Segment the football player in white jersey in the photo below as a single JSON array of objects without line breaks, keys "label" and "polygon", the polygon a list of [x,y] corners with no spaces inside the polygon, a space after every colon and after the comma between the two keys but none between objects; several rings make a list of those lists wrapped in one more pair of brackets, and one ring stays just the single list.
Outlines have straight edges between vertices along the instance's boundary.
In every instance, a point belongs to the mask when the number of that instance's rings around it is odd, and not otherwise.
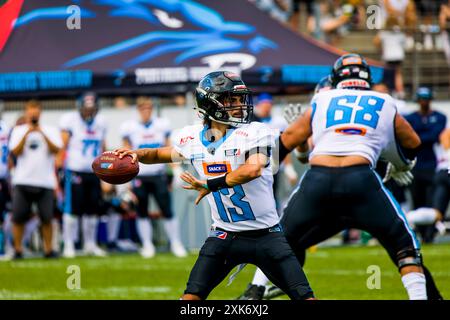
[{"label": "football player in white jersey", "polygon": [[204,117],[204,124],[184,127],[173,139],[173,146],[164,148],[131,150],[125,149],[115,150],[120,157],[131,155],[134,160],[147,164],[176,162],[186,160],[191,162],[199,175],[200,179],[187,172],[182,174],[182,179],[190,184],[183,188],[199,191],[195,204],[206,196],[211,208],[213,223],[210,235],[201,249],[197,261],[192,270],[182,299],[191,300],[206,299],[211,291],[219,284],[234,267],[241,264],[250,263],[257,265],[268,275],[271,281],[277,284],[293,299],[312,299],[314,296],[305,275],[287,242],[280,227],[272,189],[273,179],[271,164],[269,160],[274,134],[266,125],[256,122],[249,123],[253,109],[250,92],[239,76],[224,70],[207,74],[200,82],[196,90],[196,107]]},{"label": "football player in white jersey", "polygon": [[[187,253],[181,241],[178,221],[173,212],[166,170],[167,170],[166,164],[159,164],[149,165],[141,164],[138,176],[132,181],[133,191],[138,200],[137,211],[138,216],[137,223],[137,230],[142,244],[141,255],[145,258],[152,258],[155,254],[155,248],[152,242],[152,227],[148,211],[149,195],[152,194],[161,210],[164,218],[164,227],[170,243],[170,247],[173,254],[178,257],[185,257]],[[151,99],[147,97],[139,97],[137,100],[137,107],[140,119],[126,121],[122,125],[120,130],[124,147],[130,149],[153,148],[168,146],[170,143],[169,138],[171,131],[168,119],[152,116],[153,112],[153,104]]]},{"label": "football player in white jersey", "polygon": [[[8,180],[8,141],[10,132],[9,128],[3,120],[0,120],[0,185],[0,235],[1,233],[0,242],[0,255],[5,253],[5,245],[8,241],[5,241],[5,235],[8,232],[4,232],[3,226],[4,220],[4,215],[6,215],[6,205],[10,200],[10,196]],[[0,100],[0,116],[3,110],[2,102]]]},{"label": "football player in white jersey", "polygon": [[286,232],[286,237],[296,253],[299,261],[304,261],[304,250],[310,246],[320,242],[347,228],[355,228],[367,231],[379,240],[398,267],[404,285],[410,299],[427,299],[427,289],[419,243],[414,232],[409,226],[403,213],[397,202],[387,190],[373,168],[382,151],[395,138],[399,143],[399,147],[406,158],[404,165],[390,166],[389,174],[393,176],[411,170],[421,140],[404,118],[397,113],[394,101],[389,95],[378,93],[371,90],[371,78],[369,66],[360,55],[351,54],[344,56],[337,60],[333,68],[333,85],[337,89],[318,93],[313,97],[312,107],[283,133],[279,141],[280,159],[288,152],[312,136],[314,147],[309,158],[311,167],[301,179],[286,208],[281,223]]},{"label": "football player in white jersey", "polygon": [[65,152],[65,170],[63,230],[64,250],[63,257],[75,257],[74,241],[77,237],[79,224],[78,219],[82,217],[83,249],[86,254],[101,256],[106,254],[97,244],[97,234],[98,216],[101,211],[101,199],[102,195],[100,181],[93,172],[91,165],[94,159],[105,150],[106,122],[98,113],[98,100],[96,94],[92,92],[85,92],[77,101],[78,110],[66,114],[61,118],[60,123]]}]

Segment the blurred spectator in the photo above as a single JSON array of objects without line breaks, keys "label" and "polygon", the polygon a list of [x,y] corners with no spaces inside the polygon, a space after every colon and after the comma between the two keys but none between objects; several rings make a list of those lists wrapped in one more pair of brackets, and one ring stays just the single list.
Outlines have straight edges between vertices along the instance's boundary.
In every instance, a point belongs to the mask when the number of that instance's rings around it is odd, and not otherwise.
[{"label": "blurred spectator", "polygon": [[333,12],[333,8],[329,0],[319,0],[315,7],[315,14],[308,22],[307,28],[308,32],[316,38],[324,41],[332,45],[336,45],[340,36],[345,32],[344,27],[347,23],[349,23],[353,14],[353,6],[342,6],[343,10],[337,15]]},{"label": "blurred spectator", "polygon": [[382,60],[387,63],[388,66],[394,68],[395,72],[395,86],[396,96],[400,98],[404,98],[404,85],[401,66],[405,57],[406,36],[401,30],[399,24],[399,19],[391,15],[386,21],[385,26],[385,30],[379,31],[374,40],[374,44],[379,48],[381,48],[382,56]]},{"label": "blurred spectator", "polygon": [[289,19],[290,14],[289,10],[290,6],[289,0],[249,0],[252,2],[261,10],[269,13],[271,17],[283,23],[287,23]]},{"label": "blurred spectator", "polygon": [[416,8],[413,0],[380,0],[380,4],[382,8],[382,12],[383,18],[385,22],[391,17],[396,18],[401,29],[405,30],[407,36],[406,39],[406,49],[411,50],[414,46],[414,42],[413,33],[417,23],[417,19]]},{"label": "blurred spectator", "polygon": [[[440,9],[439,19],[439,23],[441,31],[441,35],[442,43],[448,65],[450,68],[450,12],[450,0],[448,0],[448,4],[443,4]],[[449,89],[450,87],[450,73],[449,75]]]},{"label": "blurred spectator", "polygon": [[124,109],[129,107],[129,104],[126,98],[121,96],[119,97],[114,98],[114,102],[113,103],[115,108],[120,109]]},{"label": "blurred spectator", "polygon": [[[420,87],[416,94],[417,100],[420,106],[420,110],[413,113],[405,117],[419,136],[421,140],[421,146],[417,156],[417,163],[412,171],[414,179],[410,189],[413,201],[414,210],[423,207],[430,207],[432,202],[433,182],[437,165],[437,159],[434,150],[434,145],[439,142],[439,137],[446,126],[446,115],[431,109],[431,102],[433,97],[431,89],[426,87]],[[425,243],[432,241],[432,237],[434,230],[428,227],[418,229]]]},{"label": "blurred spectator", "polygon": [[304,9],[306,13],[307,19],[305,26],[307,23],[307,21],[311,19],[314,13],[313,6],[313,4],[314,0],[292,0],[292,7],[291,14],[289,20],[289,24],[290,26],[293,30],[299,32],[302,27],[300,19],[302,7],[300,6],[303,4]]},{"label": "blurred spectator", "polygon": [[[3,255],[5,252],[4,244],[5,234],[3,231],[4,214],[6,214],[6,204],[10,201],[10,197],[8,179],[8,139],[10,130],[4,121],[0,120],[0,154],[1,158],[0,165],[0,255]],[[0,99],[0,119],[3,113],[3,103]]]},{"label": "blurred spectator", "polygon": [[424,34],[423,43],[425,50],[433,50],[434,46],[432,35],[433,33],[438,31],[438,26],[432,24],[435,17],[439,15],[439,11],[441,6],[449,0],[432,0],[434,1],[426,0],[415,0],[417,10],[420,14],[421,18],[421,23],[419,27],[422,33]]},{"label": "blurred spectator", "polygon": [[18,160],[12,179],[13,188],[12,201],[14,248],[15,252],[14,259],[22,258],[23,251],[22,242],[25,224],[30,216],[33,202],[37,204],[38,212],[41,221],[43,242],[45,257],[50,258],[55,257],[56,253],[52,249],[52,220],[54,212],[54,194],[57,182],[54,170],[55,166],[55,156],[63,145],[59,133],[55,127],[40,125],[41,105],[36,101],[29,101],[26,105],[25,110],[26,124],[17,126],[12,130],[9,145],[10,150]]},{"label": "blurred spectator", "polygon": [[181,95],[176,95],[174,98],[174,102],[176,106],[181,107],[185,107],[186,105],[186,98],[185,96],[180,94]]}]

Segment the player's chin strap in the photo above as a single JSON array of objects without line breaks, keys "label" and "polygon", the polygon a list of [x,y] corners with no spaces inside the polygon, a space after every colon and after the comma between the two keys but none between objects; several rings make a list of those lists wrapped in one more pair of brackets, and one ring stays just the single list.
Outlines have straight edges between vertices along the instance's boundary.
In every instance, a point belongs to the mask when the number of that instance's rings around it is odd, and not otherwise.
[{"label": "player's chin strap", "polygon": [[243,269],[247,264],[248,263],[244,263],[239,265],[238,266],[235,272],[233,272],[230,276],[228,280],[227,286],[231,285],[231,284],[237,276]]},{"label": "player's chin strap", "polygon": [[409,164],[401,168],[398,168],[395,166],[390,162],[388,164],[385,176],[383,179],[383,183],[385,183],[391,179],[391,178],[395,180],[400,186],[406,186],[412,183],[414,177],[411,172],[416,163],[416,159],[410,161]]}]

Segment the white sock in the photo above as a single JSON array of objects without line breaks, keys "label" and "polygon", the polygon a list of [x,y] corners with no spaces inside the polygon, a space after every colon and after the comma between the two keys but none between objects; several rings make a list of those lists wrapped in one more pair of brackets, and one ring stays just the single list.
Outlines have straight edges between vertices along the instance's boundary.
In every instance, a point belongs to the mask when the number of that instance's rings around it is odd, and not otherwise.
[{"label": "white sock", "polygon": [[92,235],[91,226],[91,217],[86,215],[85,215],[83,216],[82,217],[82,222],[83,242],[83,246],[85,249],[90,246],[92,246],[93,242],[92,239],[93,239]]},{"label": "white sock", "polygon": [[80,225],[81,217],[77,216],[75,217],[74,215],[73,220],[74,218],[72,225],[72,235],[74,243],[80,241]]},{"label": "white sock", "polygon": [[5,243],[5,252],[11,248],[13,247],[12,240],[13,236],[12,238],[12,214],[10,213],[8,213],[5,215],[3,228],[4,231]]},{"label": "white sock", "polygon": [[265,286],[269,281],[269,280],[263,272],[258,268],[257,268],[253,279],[252,284],[260,286]]},{"label": "white sock", "polygon": [[60,248],[60,244],[61,238],[60,228],[58,220],[55,218],[53,218],[52,221],[52,250],[56,252],[59,252]]},{"label": "white sock", "polygon": [[63,235],[62,235],[64,243],[64,248],[68,247],[73,248],[74,246],[74,231],[73,233],[75,223],[77,223],[78,222],[75,217],[74,217],[69,214],[63,214],[63,226],[62,231],[63,229]]},{"label": "white sock", "polygon": [[164,228],[167,235],[171,243],[181,243],[180,236],[178,220],[179,219],[173,218],[169,219],[164,219]]},{"label": "white sock", "polygon": [[401,278],[404,286],[407,291],[410,300],[427,300],[426,285],[425,275],[421,273],[417,272],[412,272],[405,275]]},{"label": "white sock", "polygon": [[97,236],[98,224],[98,220],[99,220],[97,216],[94,215],[89,217],[89,240],[95,247],[97,244]]},{"label": "white sock", "polygon": [[435,209],[431,208],[422,207],[415,210],[409,212],[406,216],[407,219],[410,224],[415,225],[431,225],[435,223],[437,217],[437,213]]},{"label": "white sock", "polygon": [[143,247],[146,248],[151,247],[152,243],[152,226],[149,219],[147,218],[138,218],[137,221],[137,231]]},{"label": "white sock", "polygon": [[108,217],[107,228],[107,232],[108,242],[116,242],[118,238],[120,229],[121,217],[121,215],[117,213],[111,213]]}]

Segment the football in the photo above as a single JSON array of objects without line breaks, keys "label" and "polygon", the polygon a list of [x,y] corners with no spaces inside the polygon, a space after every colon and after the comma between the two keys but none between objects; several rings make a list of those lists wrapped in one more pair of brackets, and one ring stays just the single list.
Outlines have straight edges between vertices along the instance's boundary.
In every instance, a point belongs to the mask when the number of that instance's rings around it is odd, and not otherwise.
[{"label": "football", "polygon": [[132,158],[131,156],[126,156],[121,159],[112,151],[106,151],[96,158],[95,159],[92,164],[92,168],[97,177],[102,180],[108,183],[113,184],[122,184],[128,182],[134,178],[139,172],[139,166],[138,162],[134,163],[131,162]]}]

